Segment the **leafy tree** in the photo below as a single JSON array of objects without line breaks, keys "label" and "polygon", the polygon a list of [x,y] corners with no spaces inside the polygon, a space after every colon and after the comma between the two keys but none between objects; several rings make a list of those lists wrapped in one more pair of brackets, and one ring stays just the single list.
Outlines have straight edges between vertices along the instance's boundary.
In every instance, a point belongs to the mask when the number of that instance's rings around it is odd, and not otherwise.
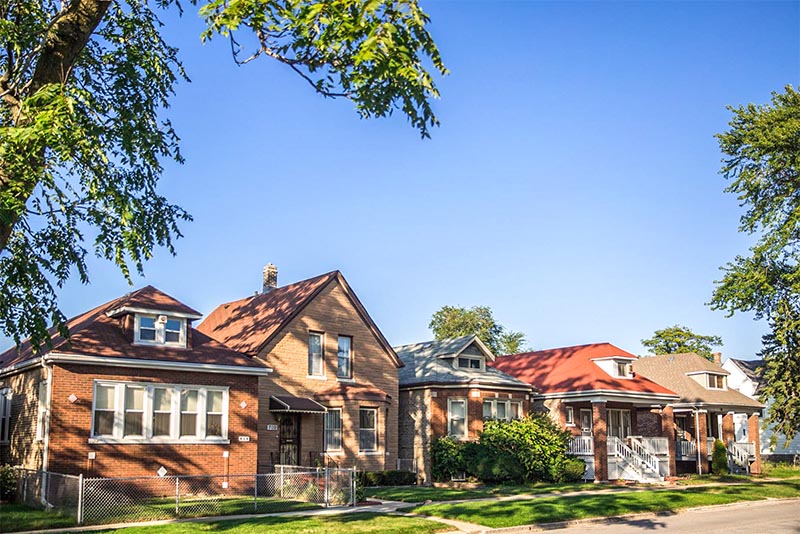
[{"label": "leafy tree", "polygon": [[525,342],[525,335],[521,333],[507,330],[494,319],[492,310],[487,306],[475,306],[471,308],[444,306],[433,314],[429,326],[437,340],[474,334],[478,336],[495,355],[520,353]]},{"label": "leafy tree", "polygon": [[696,334],[688,328],[684,326],[675,325],[661,330],[656,330],[652,338],[641,340],[643,346],[647,347],[650,353],[657,355],[664,354],[675,354],[693,352],[713,361],[713,356],[712,351],[713,347],[722,345],[722,339],[718,336],[709,336]]},{"label": "leafy tree", "polygon": [[[132,268],[142,274],[143,264],[160,245],[174,253],[173,242],[180,237],[179,222],[192,220],[188,213],[158,194],[157,188],[164,161],[182,162],[177,135],[165,113],[178,80],[187,79],[175,49],[162,39],[159,11],[182,8],[177,0],[21,0],[0,3],[0,210],[0,329],[17,341],[29,335],[36,346],[50,341],[47,324],[63,325],[54,286],[62,286],[73,273],[87,284],[86,254],[89,250],[117,265],[129,282]],[[400,110],[424,138],[438,122],[429,101],[439,95],[429,70],[447,72],[426,26],[428,17],[413,0],[190,0],[206,23],[201,39],[230,38],[235,61],[243,64],[263,55],[285,64],[323,96],[351,99],[361,117],[383,117]]]},{"label": "leafy tree", "polygon": [[800,429],[800,93],[789,84],[783,93],[773,93],[771,104],[729,107],[733,114],[728,131],[717,136],[724,157],[721,172],[730,183],[725,192],[734,193],[745,210],[740,219],[739,231],[759,236],[748,256],[739,256],[722,268],[725,274],[717,284],[710,303],[713,309],[725,310],[730,316],[737,312],[751,312],[757,320],[766,320],[770,330],[762,339],[763,349],[758,355],[765,359],[762,401],[772,397],[774,401],[767,420],[775,424],[778,431],[791,439]]}]

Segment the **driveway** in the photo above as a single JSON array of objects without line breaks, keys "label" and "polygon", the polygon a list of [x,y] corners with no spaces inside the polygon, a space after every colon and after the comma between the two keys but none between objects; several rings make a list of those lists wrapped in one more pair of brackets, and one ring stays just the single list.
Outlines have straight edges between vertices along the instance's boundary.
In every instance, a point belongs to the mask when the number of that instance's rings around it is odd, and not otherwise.
[{"label": "driveway", "polygon": [[[670,533],[714,534],[731,533],[751,534],[756,533],[783,534],[800,534],[800,500],[781,500],[777,501],[761,501],[685,510],[675,514],[623,519],[597,524],[583,524],[569,528],[553,531],[559,534],[599,534],[603,533],[624,534],[666,531]],[[512,529],[502,529],[508,532]]]}]

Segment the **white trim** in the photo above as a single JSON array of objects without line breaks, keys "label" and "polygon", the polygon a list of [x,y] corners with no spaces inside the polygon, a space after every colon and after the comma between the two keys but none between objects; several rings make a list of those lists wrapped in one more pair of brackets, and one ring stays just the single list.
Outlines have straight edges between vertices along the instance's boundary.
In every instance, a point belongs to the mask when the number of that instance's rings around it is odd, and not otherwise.
[{"label": "white trim", "polygon": [[576,426],[575,422],[574,411],[574,407],[570,406],[565,406],[565,425],[571,427]]},{"label": "white trim", "polygon": [[[91,414],[90,443],[228,443],[229,393],[230,388],[226,386],[214,386],[191,384],[183,384],[95,379],[93,383]],[[171,415],[170,436],[153,438],[152,433],[153,405],[152,400],[154,388],[171,389]],[[97,386],[114,387],[114,421],[111,435],[96,435],[95,422],[97,391]],[[128,437],[124,436],[126,390],[129,386],[143,388],[142,427],[142,435]],[[197,391],[197,401],[195,433],[184,438],[180,437],[180,424],[181,410],[180,399],[182,390]],[[207,399],[207,391],[217,391],[222,393],[222,436],[212,436],[206,439]]]},{"label": "white trim", "polygon": [[125,313],[139,313],[153,315],[165,315],[178,317],[188,319],[198,319],[202,318],[202,315],[175,311],[168,311],[148,308],[124,306],[110,311],[105,314],[109,317],[113,317]]},{"label": "white trim", "polygon": [[669,403],[680,398],[678,395],[673,395],[657,393],[620,391],[614,390],[590,390],[586,391],[573,391],[557,392],[544,394],[540,393],[534,396],[539,399],[584,399],[599,402],[621,400],[624,402],[630,402],[637,399],[644,403],[652,404],[653,400],[670,401]]},{"label": "white trim", "polygon": [[634,361],[638,360],[638,358],[634,356],[626,356],[621,355],[617,356],[611,356],[596,358],[591,358],[590,361],[598,361],[619,360],[621,359]]},{"label": "white trim", "polygon": [[[468,399],[461,397],[448,398],[447,407],[447,435],[463,441],[468,439],[469,434],[468,419],[469,421],[468,410]],[[464,409],[464,414],[463,418],[464,430],[463,435],[458,436],[453,434],[451,428],[451,419],[452,421],[451,412],[452,412],[451,405],[455,402],[459,402],[463,403]]]},{"label": "white trim", "polygon": [[[493,397],[485,397],[482,399],[481,408],[482,418],[484,421],[491,420],[497,420],[510,421],[517,418],[512,417],[511,405],[515,403],[518,407],[519,418],[523,417],[522,410],[522,400],[518,399],[514,399]],[[505,417],[500,418],[497,414],[497,409],[499,404],[504,404],[506,412]],[[490,414],[488,417],[483,414],[484,405],[488,403],[491,405]]]},{"label": "white trim", "polygon": [[[134,344],[153,346],[161,346],[177,348],[187,348],[187,319],[175,316],[137,313],[134,319]],[[141,338],[141,320],[145,318],[153,319],[153,323],[154,340],[146,340]],[[167,341],[166,336],[167,330],[166,325],[169,320],[178,321],[180,324],[178,341]],[[158,321],[160,317],[166,318],[163,322]],[[152,328],[147,327],[149,331]]]},{"label": "white trim", "polygon": [[[307,355],[308,357],[307,362],[308,378],[327,380],[325,360],[325,349],[326,341],[324,332],[313,331],[309,331],[307,341]],[[313,374],[313,364],[311,348],[311,340],[312,336],[318,336],[320,340],[320,350],[319,354],[320,362],[320,374]]]},{"label": "white trim", "polygon": [[522,392],[526,393],[530,393],[532,389],[530,386],[515,385],[490,384],[486,384],[470,381],[470,382],[447,384],[430,383],[417,385],[404,386],[400,386],[400,391],[406,391],[426,389],[466,389],[464,388],[487,390],[505,390]]},{"label": "white trim", "polygon": [[[359,407],[359,448],[358,453],[363,455],[374,454],[380,454],[379,434],[378,431],[379,427],[378,416],[380,411],[378,408],[366,406],[368,407]],[[361,432],[365,430],[371,430],[374,434],[374,439],[375,449],[361,449]],[[365,429],[361,427],[360,415],[362,411],[372,411],[374,414],[373,419],[374,427],[371,429]]]},{"label": "white trim", "polygon": [[75,354],[54,353],[45,355],[45,360],[60,363],[71,363],[91,365],[100,365],[114,367],[129,367],[143,369],[172,370],[194,372],[228,374],[265,376],[274,371],[272,368],[258,368],[230,365],[196,363],[192,362],[174,362],[158,360],[148,360],[129,358],[103,357]]},{"label": "white trim", "polygon": [[0,443],[9,443],[11,430],[10,424],[11,416],[11,409],[13,396],[13,392],[10,387],[0,388]]},{"label": "white trim", "polygon": [[35,367],[41,365],[42,357],[36,357],[32,359],[24,361],[20,363],[4,368],[0,369],[0,377],[4,377],[7,375],[14,374],[18,372],[22,372],[30,367]]},{"label": "white trim", "polygon": [[[459,370],[463,369],[468,371],[477,370],[484,371],[486,370],[485,361],[485,357],[469,355],[463,355],[465,356],[457,355],[453,360],[453,365],[454,369]],[[472,367],[469,363],[467,367],[461,367],[459,360],[463,359],[469,361],[477,361],[479,364],[477,368]]]},{"label": "white trim", "polygon": [[[323,417],[323,451],[327,454],[332,452],[335,453],[343,453],[343,421],[342,419],[343,407],[337,407],[335,408],[327,408],[325,415]],[[328,431],[333,429],[328,429],[328,415],[333,412],[338,412],[338,419],[339,425],[338,429],[339,433],[339,446],[335,448],[329,448],[328,439]]]}]

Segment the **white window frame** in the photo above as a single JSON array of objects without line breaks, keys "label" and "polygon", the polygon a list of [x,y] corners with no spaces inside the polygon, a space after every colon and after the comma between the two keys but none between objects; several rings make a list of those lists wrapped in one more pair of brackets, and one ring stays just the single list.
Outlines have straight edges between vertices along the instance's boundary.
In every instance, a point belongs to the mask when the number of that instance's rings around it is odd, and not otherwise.
[{"label": "white window frame", "polygon": [[[308,332],[308,377],[320,378],[325,377],[325,338],[324,333],[318,332]],[[311,337],[319,337],[320,341],[319,364],[320,370],[319,374],[314,372],[314,362],[312,358],[311,345]]]},{"label": "white window frame", "polygon": [[[449,398],[448,401],[447,426],[448,435],[459,440],[464,440],[468,439],[469,432],[468,421],[468,402],[466,398]],[[464,430],[463,435],[460,436],[453,433],[452,428],[453,416],[452,405],[456,403],[463,403],[464,407]]]},{"label": "white window frame", "polygon": [[[579,422],[582,432],[587,432],[591,433],[593,429],[593,410],[589,408],[580,408],[579,413],[580,418]],[[588,412],[589,416],[588,420],[589,422],[589,427],[587,428],[583,426],[583,414]]]},{"label": "white window frame", "polygon": [[[337,339],[337,371],[336,375],[339,380],[348,380],[353,378],[353,337],[351,336],[339,335]],[[348,362],[347,364],[348,374],[340,374],[341,367],[340,362],[341,356],[340,347],[341,347],[340,343],[342,339],[349,339],[349,349],[346,357]]]},{"label": "white window frame", "polygon": [[[512,415],[511,405],[514,404],[519,406],[518,411],[522,418],[522,402],[517,400],[496,398],[484,398],[482,407],[484,420],[488,419],[510,421],[515,419]],[[498,417],[498,405],[504,405],[506,414],[505,417]],[[485,414],[485,409],[487,404],[491,405],[490,415],[488,418]]]},{"label": "white window frame", "polygon": [[[715,373],[707,373],[707,380],[706,378],[707,389],[718,390],[726,390],[726,376],[721,374]],[[714,385],[712,385],[712,377],[716,377],[715,381],[720,379],[721,383],[721,387],[717,387]]]},{"label": "white window frame", "polygon": [[10,433],[11,429],[10,425],[13,394],[11,388],[0,389],[0,443],[6,443],[10,442]]},{"label": "white window frame", "polygon": [[[475,370],[484,370],[484,363],[483,358],[477,357],[461,356],[455,357],[454,366],[456,369]],[[467,362],[467,367],[461,367],[460,363],[462,360]],[[478,362],[478,367],[472,367],[472,362]]]},{"label": "white window frame", "polygon": [[[342,451],[342,408],[328,408],[323,421],[324,428],[323,433],[323,450],[326,452],[337,452]],[[329,426],[329,416],[334,413],[338,413],[338,428]],[[333,432],[334,433],[338,432],[338,447],[331,446],[331,440],[329,434]]]},{"label": "white window frame", "polygon": [[[161,315],[149,314],[140,314],[135,314],[134,329],[134,343],[136,344],[175,347],[185,348],[187,345],[186,341],[187,337],[186,333],[187,329],[187,318],[172,316],[165,314]],[[140,335],[141,323],[141,318],[149,318],[154,319],[155,327],[155,340],[148,340],[142,339]],[[179,341],[175,342],[167,342],[165,338],[166,325],[169,320],[174,320],[180,322],[180,330]],[[161,323],[158,319],[162,317],[166,318]]]},{"label": "white window frame", "polygon": [[572,427],[576,426],[574,416],[574,407],[570,406],[565,406],[565,425]]},{"label": "white window frame", "polygon": [[[89,443],[228,443],[229,399],[229,386],[210,386],[190,384],[170,384],[146,382],[134,382],[95,380],[93,387],[91,429]],[[144,395],[143,436],[124,436],[125,386],[143,387],[145,391]],[[114,387],[114,421],[112,435],[95,435],[96,392],[98,386]],[[153,393],[156,388],[171,389],[170,436],[153,436]],[[196,435],[180,437],[180,395],[182,390],[194,390],[198,392],[197,425]],[[222,427],[222,436],[207,436],[206,428],[207,416],[207,391],[221,391],[223,396]]]},{"label": "white window frame", "polygon": [[[369,407],[359,407],[359,453],[377,453],[379,448],[378,439],[378,409]],[[371,430],[374,435],[374,448],[370,449],[361,449],[361,436],[363,432]],[[373,413],[374,428],[370,429],[361,428],[361,411],[369,411]]]}]

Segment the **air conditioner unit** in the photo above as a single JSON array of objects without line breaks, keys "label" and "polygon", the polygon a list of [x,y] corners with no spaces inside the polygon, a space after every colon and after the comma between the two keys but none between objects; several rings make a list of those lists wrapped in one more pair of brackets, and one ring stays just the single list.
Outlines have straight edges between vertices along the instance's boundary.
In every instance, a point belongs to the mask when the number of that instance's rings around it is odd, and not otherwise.
[{"label": "air conditioner unit", "polygon": [[166,324],[167,320],[167,316],[165,315],[159,315],[156,322],[160,324]]}]

